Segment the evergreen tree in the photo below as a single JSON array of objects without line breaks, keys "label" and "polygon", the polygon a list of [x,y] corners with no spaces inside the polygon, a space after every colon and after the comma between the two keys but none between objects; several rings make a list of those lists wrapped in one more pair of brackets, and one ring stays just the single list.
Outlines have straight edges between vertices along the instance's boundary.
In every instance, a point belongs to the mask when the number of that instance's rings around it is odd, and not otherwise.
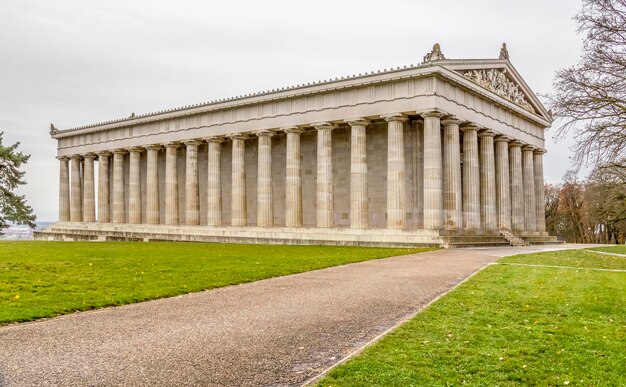
[{"label": "evergreen tree", "polygon": [[22,224],[34,228],[36,218],[31,207],[27,205],[24,196],[15,194],[14,191],[17,187],[26,183],[23,179],[25,172],[20,170],[21,166],[27,162],[30,156],[17,151],[20,144],[19,142],[9,146],[4,146],[2,142],[4,132],[0,132],[0,234],[2,234],[2,230],[8,227],[10,223]]}]

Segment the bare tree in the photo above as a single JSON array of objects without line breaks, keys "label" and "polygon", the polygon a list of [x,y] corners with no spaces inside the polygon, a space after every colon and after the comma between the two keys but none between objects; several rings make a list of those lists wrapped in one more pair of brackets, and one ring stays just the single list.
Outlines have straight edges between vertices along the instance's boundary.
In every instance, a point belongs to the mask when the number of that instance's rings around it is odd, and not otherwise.
[{"label": "bare tree", "polygon": [[579,62],[573,66],[557,72],[555,81],[553,94],[547,96],[549,105],[558,121],[557,137],[562,137],[573,131],[577,141],[575,152],[575,159],[580,166],[582,163],[596,165],[616,162],[626,169],[626,0],[583,0],[583,9],[575,18],[578,24],[578,32],[584,35],[584,52]]}]

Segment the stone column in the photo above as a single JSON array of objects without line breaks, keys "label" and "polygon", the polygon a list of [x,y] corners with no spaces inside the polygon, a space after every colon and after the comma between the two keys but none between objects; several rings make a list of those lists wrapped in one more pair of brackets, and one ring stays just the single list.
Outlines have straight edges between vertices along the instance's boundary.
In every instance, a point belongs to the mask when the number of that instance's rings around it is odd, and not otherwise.
[{"label": "stone column", "polygon": [[245,142],[246,136],[240,134],[231,137],[232,141],[232,152],[231,205],[231,225],[237,227],[243,227],[247,226],[247,210],[245,161]]},{"label": "stone column", "polygon": [[317,180],[316,185],[317,201],[316,206],[317,228],[327,228],[334,226],[334,205],[333,201],[334,197],[333,186],[332,157],[332,134],[333,125],[329,123],[321,123],[314,126],[317,131]]},{"label": "stone column", "polygon": [[497,226],[499,230],[511,230],[511,207],[509,171],[509,152],[508,143],[511,139],[502,135],[495,137],[495,155],[496,159],[495,166],[496,201],[497,213]]},{"label": "stone column", "polygon": [[125,223],[125,206],[124,167],[124,156],[127,151],[121,150],[115,150],[113,153],[113,201],[112,205],[113,209],[113,214],[112,219],[113,223]]},{"label": "stone column", "polygon": [[94,162],[95,154],[91,153],[84,154],[84,160],[83,164],[84,168],[83,202],[83,222],[96,222],[95,199],[94,170]]},{"label": "stone column", "polygon": [[524,202],[524,223],[525,225],[524,230],[530,232],[536,232],[536,209],[535,188],[534,183],[535,179],[534,168],[533,152],[535,148],[531,146],[524,146],[522,149],[522,161],[523,167],[522,172],[523,180]]},{"label": "stone column", "polygon": [[110,152],[101,152],[97,154],[98,156],[98,223],[108,223],[111,221],[110,214],[110,173],[109,175]]},{"label": "stone column", "polygon": [[350,153],[351,157],[350,174],[350,224],[351,228],[365,229],[368,228],[369,222],[368,190],[367,188],[368,180],[366,142],[366,128],[369,123],[366,119],[359,118],[347,121],[351,128],[351,144]]},{"label": "stone column", "polygon": [[464,132],[463,139],[463,201],[464,229],[469,230],[481,230],[480,205],[480,189],[479,162],[477,133],[478,127],[473,125],[469,125],[460,129]]},{"label": "stone column", "polygon": [[255,133],[258,137],[257,183],[257,227],[273,227],[273,203],[272,180],[272,138],[275,133],[271,131],[263,131]]},{"label": "stone column", "polygon": [[146,184],[146,224],[160,224],[160,219],[159,187],[158,172],[158,154],[161,147],[160,145],[150,145],[146,147],[147,153]]},{"label": "stone column", "polygon": [[164,220],[166,225],[175,225],[179,224],[179,211],[178,188],[178,175],[177,160],[179,143],[167,143],[163,145],[166,149],[166,159],[165,182],[165,218]]},{"label": "stone column", "polygon": [[285,195],[285,223],[286,227],[303,227],[302,190],[301,163],[300,135],[304,129],[294,127],[285,129],[287,135],[286,152],[286,172]]},{"label": "stone column", "polygon": [[494,140],[495,132],[487,130],[480,132],[478,135],[480,139],[480,192],[481,216],[483,228],[486,232],[494,233],[497,229],[496,192],[495,154],[494,153]]},{"label": "stone column", "polygon": [[387,228],[394,229],[403,229],[406,225],[406,191],[405,166],[403,128],[404,122],[408,119],[400,114],[386,117],[385,118],[388,124],[387,179]]},{"label": "stone column", "polygon": [[515,140],[509,142],[510,181],[511,207],[511,218],[512,230],[515,232],[519,232],[524,230],[524,196],[523,191],[521,150],[522,142]]},{"label": "stone column", "polygon": [[64,156],[56,157],[60,162],[59,185],[59,221],[64,222],[70,221],[70,191],[69,168],[68,161],[69,163],[69,158]]},{"label": "stone column", "polygon": [[424,156],[423,152],[424,136],[424,122],[421,120],[413,120],[412,125],[415,136],[413,146],[414,150],[413,155],[413,166],[415,171],[414,204],[413,202],[415,223],[418,228],[424,228]]},{"label": "stone column", "polygon": [[73,222],[82,222],[83,218],[82,213],[82,193],[81,170],[80,172],[81,164],[81,156],[79,155],[72,156],[70,161],[71,175],[71,185],[70,208],[70,220]]},{"label": "stone column", "polygon": [[213,137],[207,139],[208,145],[208,158],[207,191],[207,226],[222,226],[222,205],[221,182],[221,144],[225,139],[221,137]]},{"label": "stone column", "polygon": [[140,157],[143,150],[142,148],[134,147],[128,149],[130,158],[129,163],[128,206],[129,206],[128,213],[128,223],[135,224],[141,223],[141,196],[140,163]]},{"label": "stone column", "polygon": [[462,189],[461,170],[459,125],[461,121],[455,118],[449,118],[442,121],[444,128],[443,147],[444,145],[443,162],[443,197],[444,227],[447,229],[461,229],[463,224],[462,201]]},{"label": "stone column", "polygon": [[543,233],[546,231],[545,218],[545,199],[543,169],[543,158],[544,150],[535,150],[533,154],[534,166],[534,184],[535,190],[536,212],[536,231]]},{"label": "stone column", "polygon": [[200,225],[199,210],[199,189],[198,166],[198,146],[202,143],[198,139],[184,142],[186,146],[186,163],[185,186],[185,223],[188,225]]},{"label": "stone column", "polygon": [[442,169],[442,151],[441,136],[440,119],[443,114],[435,111],[422,114],[424,121],[424,185],[423,189],[424,195],[424,229],[441,229],[443,225]]}]

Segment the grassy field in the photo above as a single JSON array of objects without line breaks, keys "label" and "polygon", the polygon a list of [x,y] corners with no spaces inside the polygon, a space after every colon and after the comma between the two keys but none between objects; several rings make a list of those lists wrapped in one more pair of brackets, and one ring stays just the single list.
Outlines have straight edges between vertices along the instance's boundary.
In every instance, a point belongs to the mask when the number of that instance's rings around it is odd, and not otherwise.
[{"label": "grassy field", "polygon": [[626,254],[626,245],[615,245],[617,246],[604,247],[594,248],[591,250],[596,250],[600,251],[609,252],[620,254]]},{"label": "grassy field", "polygon": [[[334,370],[318,384],[325,386],[447,386],[466,384],[490,386],[545,385],[626,386],[626,273],[591,270],[586,268],[626,269],[626,259],[582,251],[561,251],[516,256],[502,259],[499,264],[488,267],[355,358]],[[517,264],[570,266],[576,269],[523,266]]]},{"label": "grassy field", "polygon": [[120,305],[241,283],[355,262],[423,251],[431,249],[401,249],[338,247],[175,243],[75,242],[0,242],[0,325],[114,305]]}]

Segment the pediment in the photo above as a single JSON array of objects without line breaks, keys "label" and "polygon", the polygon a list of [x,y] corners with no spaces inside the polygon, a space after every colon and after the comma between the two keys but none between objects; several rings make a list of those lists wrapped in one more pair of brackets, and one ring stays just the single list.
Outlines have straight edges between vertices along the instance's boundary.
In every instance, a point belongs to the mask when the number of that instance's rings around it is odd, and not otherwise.
[{"label": "pediment", "polygon": [[533,113],[537,113],[523,89],[523,87],[510,78],[507,72],[506,68],[497,69],[496,67],[491,69],[479,69],[459,71],[463,76],[486,89],[493,92],[498,95]]},{"label": "pediment", "polygon": [[493,60],[440,60],[437,64],[460,75],[464,78],[481,87],[509,101],[527,111],[540,116],[549,121],[553,120],[548,112],[512,65],[508,59],[497,59]]}]

